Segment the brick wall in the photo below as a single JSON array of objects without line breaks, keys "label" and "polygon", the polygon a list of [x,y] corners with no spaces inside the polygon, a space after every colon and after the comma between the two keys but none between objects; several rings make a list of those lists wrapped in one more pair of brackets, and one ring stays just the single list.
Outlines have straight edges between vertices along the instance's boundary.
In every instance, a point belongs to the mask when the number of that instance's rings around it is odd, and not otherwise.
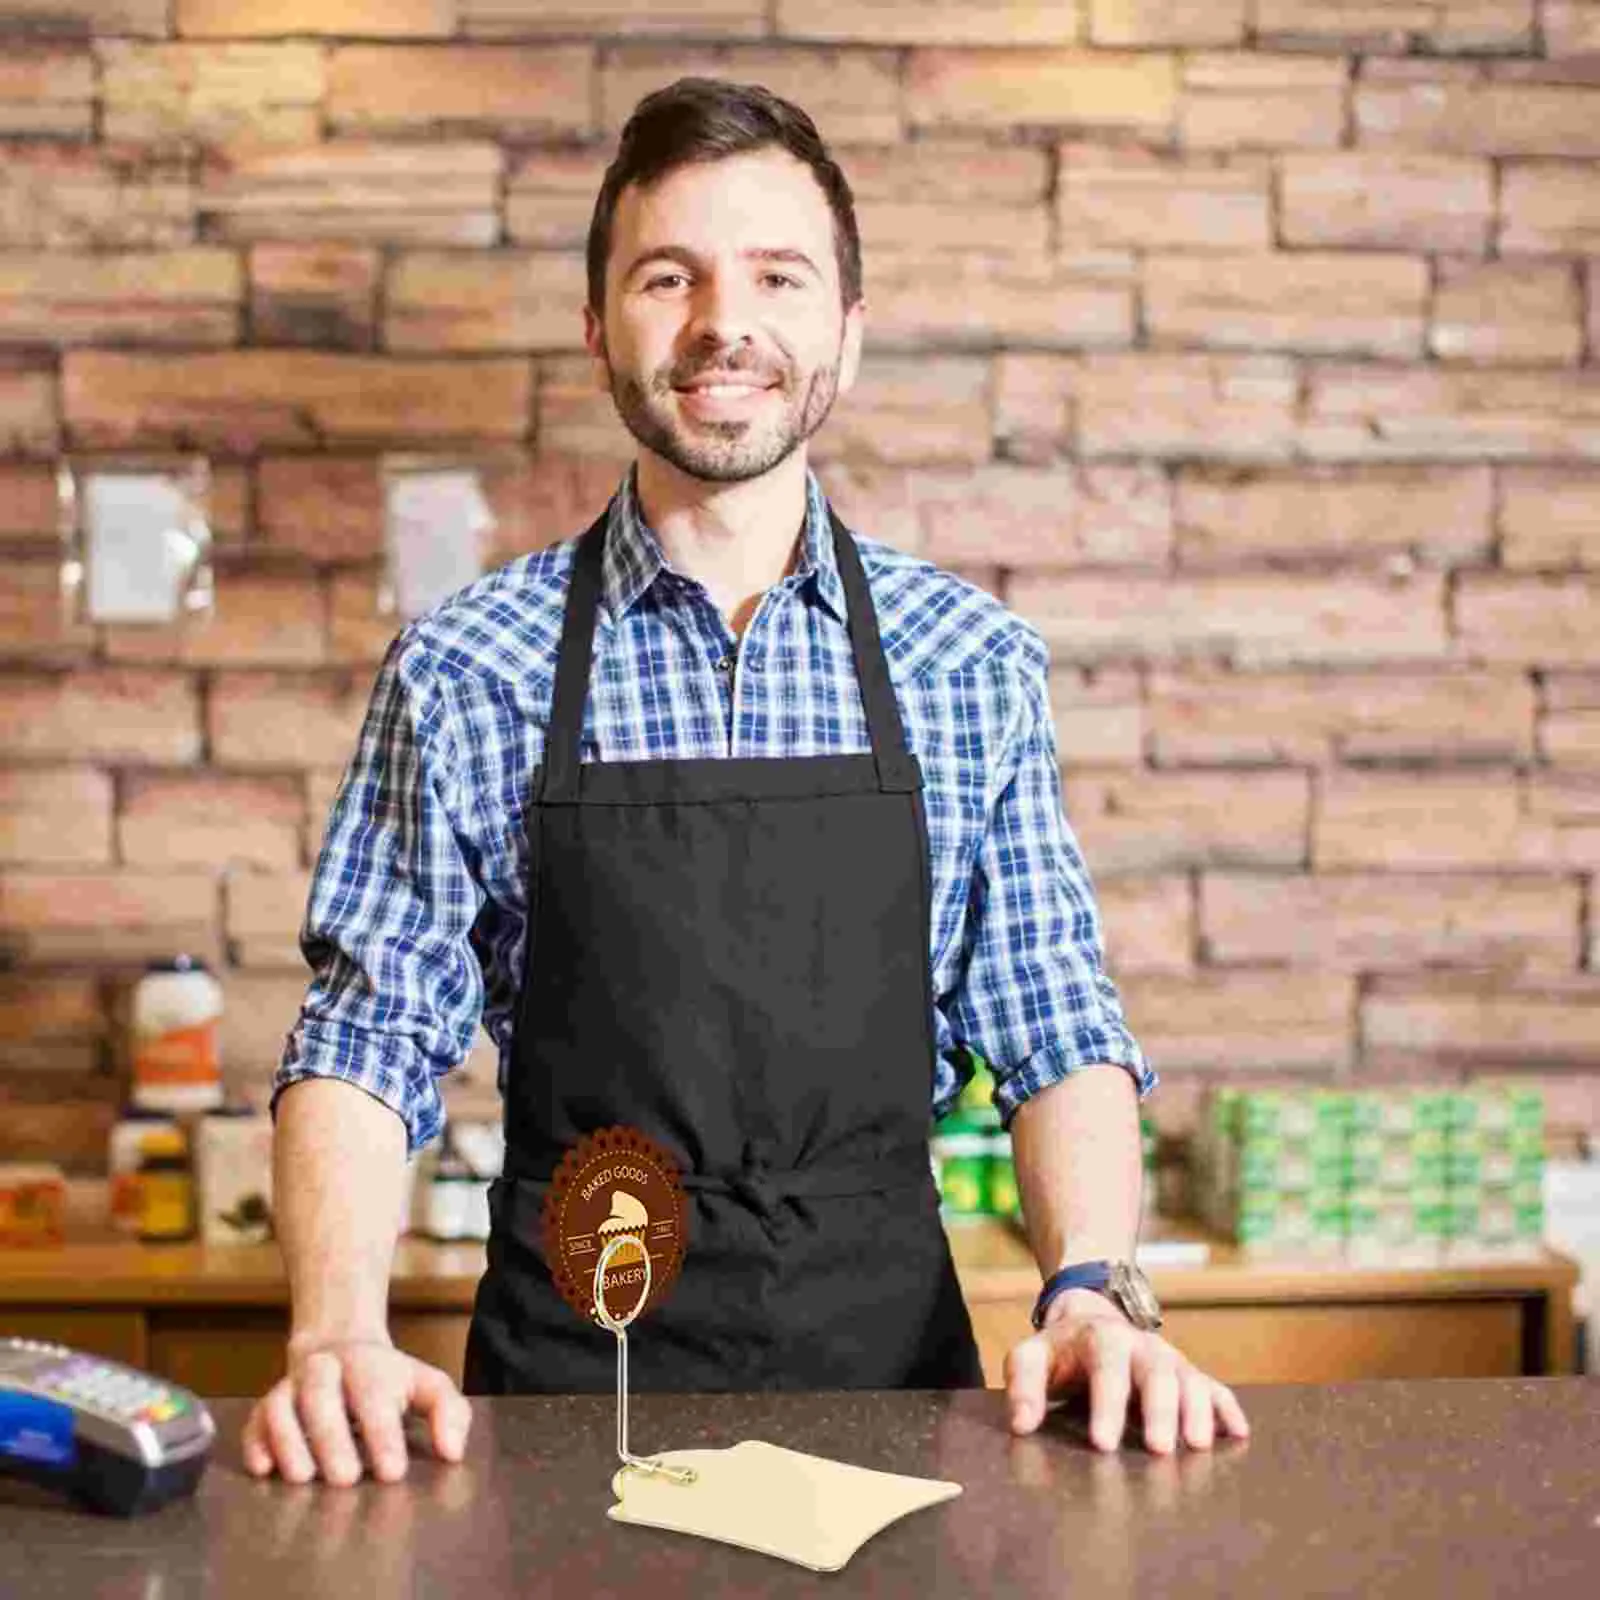
[{"label": "brick wall", "polygon": [[[229,1075],[262,1086],[304,986],[293,939],[322,822],[390,629],[374,615],[378,452],[458,443],[489,453],[504,556],[574,533],[602,502],[626,450],[606,398],[589,391],[579,338],[582,236],[611,138],[639,95],[687,71],[759,80],[804,102],[839,149],[860,197],[871,327],[864,380],[817,441],[823,475],[847,517],[990,585],[1050,638],[1067,804],[1102,892],[1113,969],[1167,1086],[1151,1109],[1181,1127],[1198,1085],[1222,1075],[1389,1080],[1515,1067],[1546,1086],[1555,1123],[1600,1122],[1600,8],[1578,0],[802,0],[4,0],[0,80],[0,1151],[96,1167],[119,1090],[114,1012],[147,955],[198,948],[226,971]],[[62,453],[200,447],[216,464],[220,615],[193,637],[61,625],[54,603],[52,464]],[[455,1092],[484,1103],[483,1058]]]}]

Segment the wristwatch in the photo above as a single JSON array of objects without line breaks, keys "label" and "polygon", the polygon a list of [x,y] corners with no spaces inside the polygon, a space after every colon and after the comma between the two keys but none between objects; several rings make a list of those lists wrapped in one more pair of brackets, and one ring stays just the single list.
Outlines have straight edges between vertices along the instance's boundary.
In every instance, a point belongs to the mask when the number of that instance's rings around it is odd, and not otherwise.
[{"label": "wristwatch", "polygon": [[1134,1262],[1126,1260],[1101,1260],[1070,1265],[1053,1274],[1044,1284],[1031,1315],[1034,1329],[1042,1329],[1047,1309],[1057,1296],[1068,1289],[1085,1288],[1099,1292],[1115,1303],[1133,1325],[1142,1329],[1153,1330],[1162,1327],[1160,1306],[1146,1277]]}]

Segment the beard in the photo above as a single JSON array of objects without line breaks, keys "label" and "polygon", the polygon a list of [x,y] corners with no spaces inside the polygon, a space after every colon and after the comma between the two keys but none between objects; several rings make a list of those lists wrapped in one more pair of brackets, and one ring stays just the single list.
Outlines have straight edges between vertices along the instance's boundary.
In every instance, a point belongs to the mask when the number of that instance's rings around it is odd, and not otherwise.
[{"label": "beard", "polygon": [[[689,477],[705,482],[738,482],[762,476],[788,457],[818,430],[831,411],[838,392],[839,351],[831,362],[799,376],[787,369],[775,370],[752,355],[719,354],[713,349],[683,363],[658,370],[647,379],[619,373],[606,358],[612,398],[623,423],[637,441]],[[760,416],[744,419],[696,421],[682,416],[673,387],[707,370],[758,373],[778,385],[760,405]]]}]

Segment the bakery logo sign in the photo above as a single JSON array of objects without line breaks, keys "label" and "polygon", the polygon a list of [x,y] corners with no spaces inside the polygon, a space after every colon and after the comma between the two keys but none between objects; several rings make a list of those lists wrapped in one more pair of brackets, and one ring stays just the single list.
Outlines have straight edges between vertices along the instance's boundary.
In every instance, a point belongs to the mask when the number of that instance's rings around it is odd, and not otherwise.
[{"label": "bakery logo sign", "polygon": [[[545,1255],[561,1297],[585,1318],[599,1325],[594,1303],[594,1276],[603,1251],[614,1239],[622,1241],[609,1257],[601,1292],[610,1318],[633,1321],[657,1307],[676,1282],[686,1243],[686,1201],[675,1162],[663,1148],[637,1129],[617,1124],[589,1134],[567,1151],[552,1177],[543,1212]],[[649,1292],[641,1305],[648,1258]]]}]

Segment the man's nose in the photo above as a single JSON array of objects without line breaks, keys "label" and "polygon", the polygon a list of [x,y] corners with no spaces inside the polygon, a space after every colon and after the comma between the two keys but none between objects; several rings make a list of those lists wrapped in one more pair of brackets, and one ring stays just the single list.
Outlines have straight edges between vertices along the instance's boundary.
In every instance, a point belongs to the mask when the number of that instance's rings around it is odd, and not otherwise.
[{"label": "man's nose", "polygon": [[691,331],[693,336],[719,346],[736,344],[749,336],[757,326],[753,287],[726,276],[711,274],[704,278],[696,288],[692,301],[693,311]]}]

